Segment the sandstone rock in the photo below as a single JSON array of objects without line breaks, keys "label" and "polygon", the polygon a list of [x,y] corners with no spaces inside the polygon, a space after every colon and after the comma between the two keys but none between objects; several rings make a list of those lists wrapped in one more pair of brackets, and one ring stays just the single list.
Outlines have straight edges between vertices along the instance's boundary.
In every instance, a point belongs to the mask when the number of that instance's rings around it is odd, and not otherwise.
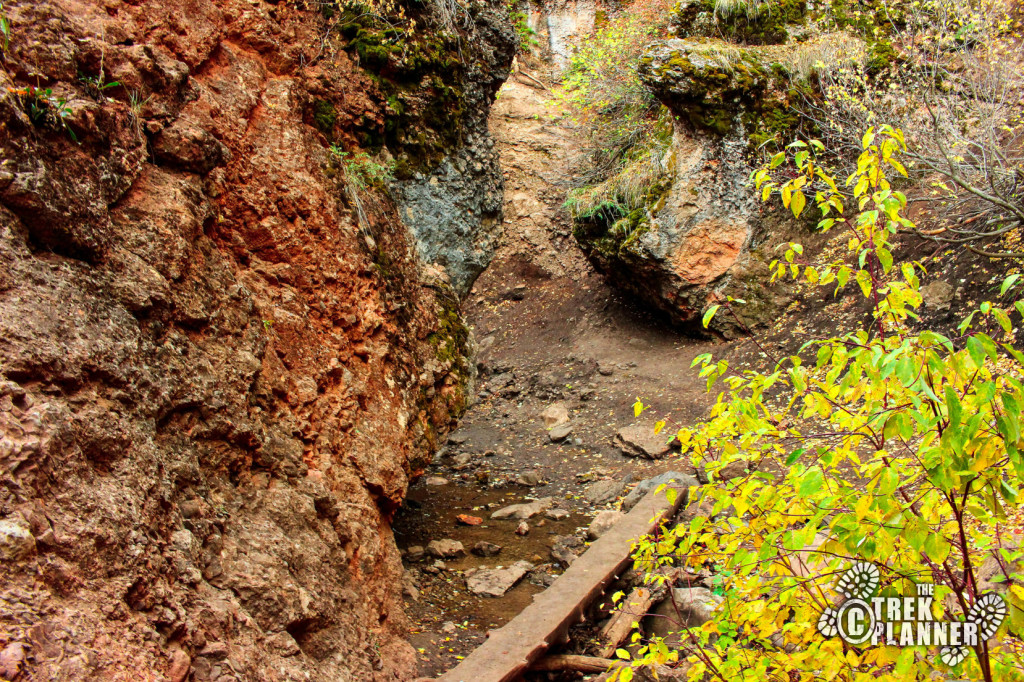
[{"label": "sandstone rock", "polygon": [[935,280],[920,288],[920,293],[924,303],[927,308],[942,312],[950,310],[955,295],[955,291],[954,287],[944,280]]},{"label": "sandstone rock", "polygon": [[186,678],[190,670],[191,664],[191,658],[188,653],[181,649],[175,649],[170,656],[170,663],[167,671],[167,675],[171,682],[183,682]]},{"label": "sandstone rock", "polygon": [[435,487],[448,485],[449,481],[442,477],[435,476],[431,476],[426,478],[425,485]]},{"label": "sandstone rock", "polygon": [[526,521],[521,521],[518,525],[515,531],[517,535],[524,536],[530,533],[530,524]]},{"label": "sandstone rock", "polygon": [[13,680],[18,679],[23,666],[25,662],[25,644],[16,641],[10,643],[2,650],[0,650],[0,678],[7,680]]},{"label": "sandstone rock", "polygon": [[567,406],[561,402],[557,402],[548,406],[541,414],[545,428],[549,429],[568,422],[570,418]]},{"label": "sandstone rock", "polygon": [[621,429],[613,439],[614,444],[627,456],[654,459],[660,459],[668,453],[670,449],[667,436],[663,434],[655,434],[653,426],[643,425],[635,425]]},{"label": "sandstone rock", "polygon": [[473,554],[483,557],[490,557],[498,555],[501,551],[502,547],[494,543],[486,541],[478,541],[471,550]]},{"label": "sandstone rock", "polygon": [[560,442],[566,439],[573,432],[573,424],[569,422],[554,427],[547,432],[549,440],[552,442]]},{"label": "sandstone rock", "polygon": [[550,509],[544,512],[544,516],[548,519],[554,521],[560,521],[569,517],[571,513],[566,510],[565,509]]},{"label": "sandstone rock", "polygon": [[36,541],[30,530],[28,523],[15,518],[0,520],[0,559],[6,562],[14,562],[23,560],[29,557],[36,551]]},{"label": "sandstone rock", "polygon": [[539,474],[535,471],[527,471],[520,475],[516,482],[517,484],[529,487],[540,485],[541,481]]},{"label": "sandstone rock", "polygon": [[507,519],[525,520],[544,512],[553,505],[554,499],[550,497],[545,497],[532,502],[523,503],[512,505],[498,510],[491,514],[491,518],[496,520]]},{"label": "sandstone rock", "polygon": [[528,562],[524,561],[519,561],[507,568],[484,569],[476,572],[467,579],[467,587],[472,593],[484,596],[495,597],[501,597],[527,574],[534,566]]},{"label": "sandstone rock", "polygon": [[441,540],[434,540],[427,544],[426,552],[431,556],[442,559],[458,558],[466,555],[464,548],[461,542],[450,539],[443,539]]},{"label": "sandstone rock", "polygon": [[[696,487],[700,485],[695,477],[677,471],[670,471],[642,481],[636,485],[624,499],[622,505],[623,511],[629,511],[648,493],[662,485],[673,483],[673,487],[685,489],[687,491],[680,494],[687,494],[690,487]],[[680,504],[685,505],[685,498]]]},{"label": "sandstone rock", "polygon": [[622,492],[625,486],[622,482],[613,480],[606,480],[596,482],[589,487],[584,494],[586,501],[593,505],[598,506],[606,504],[615,500]]},{"label": "sandstone rock", "polygon": [[426,554],[424,547],[418,545],[407,548],[406,555],[407,560],[411,562],[417,562],[423,560]]},{"label": "sandstone rock", "polygon": [[553,545],[550,551],[552,557],[562,565],[568,567],[577,558],[579,553],[577,550],[582,549],[583,545],[583,541],[577,536],[573,535],[567,536],[557,536]]},{"label": "sandstone rock", "polygon": [[589,526],[587,532],[589,540],[596,540],[613,527],[617,521],[624,516],[623,512],[610,510],[599,511]]},{"label": "sandstone rock", "polygon": [[718,605],[724,601],[723,597],[711,593],[708,589],[701,587],[673,588],[672,592],[673,598],[664,600],[652,611],[652,615],[645,619],[645,632],[677,642],[681,639],[676,634],[669,638],[670,633],[677,633],[681,630],[700,626],[707,622]]},{"label": "sandstone rock", "polygon": [[748,475],[748,466],[746,461],[740,460],[736,460],[719,469],[716,475],[717,480],[726,481],[736,478],[743,477]]}]

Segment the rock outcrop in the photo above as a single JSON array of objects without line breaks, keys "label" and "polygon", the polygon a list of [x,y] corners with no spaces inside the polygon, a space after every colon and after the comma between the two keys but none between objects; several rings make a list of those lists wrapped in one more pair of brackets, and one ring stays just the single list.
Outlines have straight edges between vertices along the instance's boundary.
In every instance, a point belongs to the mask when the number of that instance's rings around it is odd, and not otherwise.
[{"label": "rock outcrop", "polygon": [[[0,586],[0,647],[20,651],[33,679],[334,680],[397,680],[412,675],[413,651],[403,639],[402,570],[388,524],[412,477],[422,470],[464,402],[468,340],[456,297],[487,257],[488,227],[500,210],[500,180],[484,125],[485,111],[511,60],[515,38],[499,11],[480,3],[461,23],[460,38],[441,42],[430,15],[421,15],[402,55],[369,49],[372,30],[346,36],[344,17],[331,4],[250,0],[189,1],[17,0],[3,4],[13,27],[0,82],[0,518],[6,530]],[[395,158],[394,205],[382,189],[352,190],[355,152],[364,150],[383,163]],[[465,199],[457,221],[430,211],[455,191]],[[446,256],[428,246],[448,233]]]},{"label": "rock outcrop", "polygon": [[[772,253],[763,247],[768,224],[753,193],[748,189],[750,137],[761,131],[775,109],[787,110],[772,63],[753,48],[738,48],[715,42],[676,39],[653,45],[640,62],[641,79],[668,109],[671,128],[667,150],[661,161],[661,175],[646,193],[645,207],[625,217],[598,213],[578,220],[573,233],[594,264],[620,286],[684,324],[696,323],[707,307],[730,296],[747,302],[737,308],[748,326],[770,320],[787,299],[763,287]],[[724,313],[715,320],[714,330],[729,336],[737,332],[736,322]]]}]

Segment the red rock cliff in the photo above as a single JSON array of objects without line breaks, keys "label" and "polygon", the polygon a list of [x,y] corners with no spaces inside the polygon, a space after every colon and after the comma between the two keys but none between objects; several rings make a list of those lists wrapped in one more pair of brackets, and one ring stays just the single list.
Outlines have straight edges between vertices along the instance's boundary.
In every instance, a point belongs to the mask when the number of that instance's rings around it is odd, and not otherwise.
[{"label": "red rock cliff", "polygon": [[[461,406],[468,372],[465,331],[444,273],[421,261],[411,230],[382,191],[366,190],[356,206],[328,144],[351,148],[377,133],[395,156],[417,165],[411,183],[468,146],[460,136],[437,136],[429,154],[413,155],[401,143],[414,137],[417,118],[406,114],[400,136],[387,133],[395,98],[414,91],[425,109],[442,86],[425,81],[387,90],[388,61],[374,74],[317,4],[280,0],[24,0],[4,3],[13,29],[0,76],[0,619],[0,678],[65,680],[400,680],[411,676],[412,651],[402,639],[401,569],[388,520]],[[512,40],[497,13],[479,5],[461,27],[460,115],[473,144],[490,149],[479,128],[511,57]],[[500,189],[500,177],[485,160],[467,180]]]}]

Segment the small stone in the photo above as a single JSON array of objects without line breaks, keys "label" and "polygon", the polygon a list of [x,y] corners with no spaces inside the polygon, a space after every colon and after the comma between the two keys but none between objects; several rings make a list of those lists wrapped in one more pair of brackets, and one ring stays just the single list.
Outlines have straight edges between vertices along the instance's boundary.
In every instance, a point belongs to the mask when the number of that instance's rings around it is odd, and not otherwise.
[{"label": "small stone", "polygon": [[407,549],[405,555],[407,560],[411,562],[417,562],[422,560],[425,556],[425,549],[421,546],[412,546]]},{"label": "small stone", "polygon": [[473,554],[483,557],[490,557],[498,555],[503,548],[499,545],[486,541],[478,541],[471,550]]},{"label": "small stone", "polygon": [[573,535],[567,536],[557,536],[553,545],[550,551],[552,557],[566,568],[578,557],[578,553],[574,550],[581,548],[583,544],[582,540],[577,536]]},{"label": "small stone", "polygon": [[567,422],[551,429],[547,432],[549,440],[556,443],[564,440],[573,432],[573,425],[571,422]]},{"label": "small stone", "polygon": [[426,548],[426,552],[431,556],[443,559],[458,558],[467,555],[461,542],[450,539],[443,539],[441,540],[434,540],[429,543]]},{"label": "small stone", "polygon": [[460,514],[456,516],[457,523],[464,525],[474,526],[479,525],[483,523],[483,518],[464,514]]},{"label": "small stone", "polygon": [[534,566],[526,561],[519,561],[509,567],[505,568],[486,569],[477,571],[465,581],[470,592],[480,595],[494,597],[501,597],[529,572]]},{"label": "small stone", "polygon": [[453,459],[453,469],[460,471],[468,468],[473,465],[474,455],[470,453],[465,453],[457,455]]},{"label": "small stone", "polygon": [[431,476],[426,479],[425,484],[428,486],[441,486],[448,485],[449,481],[443,477],[435,476]]},{"label": "small stone", "polygon": [[748,472],[747,462],[740,460],[736,460],[726,465],[719,470],[716,477],[720,480],[724,481],[746,476]]},{"label": "small stone", "polygon": [[624,484],[618,481],[612,480],[597,481],[587,489],[584,495],[585,500],[593,505],[598,506],[606,504],[615,500],[622,492],[624,488]]},{"label": "small stone", "polygon": [[532,502],[512,505],[501,509],[491,514],[491,519],[499,520],[508,519],[524,520],[544,512],[552,506],[554,501],[552,497],[545,497]]},{"label": "small stone", "polygon": [[7,519],[0,522],[0,559],[7,561],[19,561],[27,558],[35,552],[36,542],[30,530],[29,524],[18,519]]},{"label": "small stone", "polygon": [[519,523],[516,529],[516,534],[523,536],[529,534],[530,530],[530,526],[527,521],[523,521]]},{"label": "small stone", "polygon": [[920,288],[920,292],[923,302],[927,307],[938,311],[948,311],[951,307],[955,293],[955,289],[947,282],[943,280],[936,280]]},{"label": "small stone", "polygon": [[625,516],[622,512],[610,510],[606,510],[598,513],[588,528],[587,533],[589,539],[596,540],[610,530],[621,517]]},{"label": "small stone", "polygon": [[546,429],[550,429],[557,426],[565,423],[569,421],[569,415],[567,406],[561,402],[556,402],[547,407],[541,414]]},{"label": "small stone", "polygon": [[614,438],[614,443],[625,455],[633,457],[642,457],[650,459],[660,459],[669,452],[670,447],[666,436],[654,432],[653,426],[643,425],[634,425],[620,430]]},{"label": "small stone", "polygon": [[571,515],[567,510],[561,509],[549,509],[543,515],[548,519],[554,521],[559,521],[567,518]]},{"label": "small stone", "polygon": [[541,483],[541,479],[539,475],[536,471],[527,471],[520,475],[516,482],[517,484],[529,487],[537,486]]},{"label": "small stone", "polygon": [[603,376],[611,376],[614,371],[614,364],[604,361],[598,361],[597,372]]},{"label": "small stone", "polygon": [[450,621],[445,621],[441,627],[442,633],[449,634],[454,634],[457,630],[455,623]]}]

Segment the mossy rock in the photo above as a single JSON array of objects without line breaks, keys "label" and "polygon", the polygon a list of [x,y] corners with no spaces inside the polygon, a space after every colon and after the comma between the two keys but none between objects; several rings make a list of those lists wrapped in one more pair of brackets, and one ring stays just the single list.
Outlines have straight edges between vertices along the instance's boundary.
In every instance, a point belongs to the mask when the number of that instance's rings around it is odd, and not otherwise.
[{"label": "mossy rock", "polygon": [[681,38],[708,37],[716,36],[735,42],[750,45],[778,44],[786,42],[793,27],[805,25],[808,14],[806,0],[770,0],[753,11],[747,11],[745,2],[731,11],[723,12],[713,0],[680,0],[672,10],[671,24],[674,35]]}]

